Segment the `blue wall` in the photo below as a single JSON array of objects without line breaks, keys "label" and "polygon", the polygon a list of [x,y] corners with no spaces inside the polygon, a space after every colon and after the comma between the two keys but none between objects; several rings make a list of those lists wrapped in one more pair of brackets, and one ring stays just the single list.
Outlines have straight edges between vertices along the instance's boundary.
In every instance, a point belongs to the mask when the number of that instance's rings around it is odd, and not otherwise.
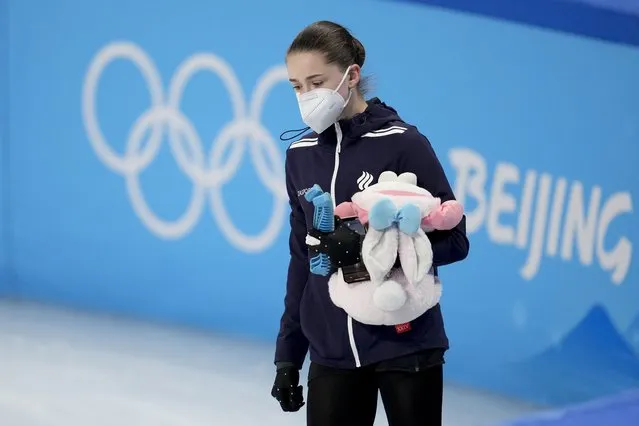
[{"label": "blue wall", "polygon": [[[447,378],[542,402],[563,404],[639,386],[639,278],[636,249],[639,225],[634,209],[639,191],[634,167],[639,156],[639,49],[632,45],[454,11],[407,2],[326,0],[321,9],[336,11],[323,15],[279,19],[300,5],[292,0],[265,3],[241,0],[223,9],[207,1],[135,1],[22,0],[11,2],[10,98],[11,102],[9,165],[13,295],[240,333],[274,341],[281,312],[288,255],[286,206],[282,171],[285,145],[276,138],[281,131],[301,126],[294,96],[286,81],[282,58],[290,40],[305,25],[314,19],[333,19],[348,25],[368,48],[365,72],[375,76],[375,92],[430,137],[467,211],[472,254],[464,263],[444,268],[443,307],[451,340]],[[0,63],[0,79],[6,87],[7,69]],[[0,46],[6,52],[6,37],[0,36]]]},{"label": "blue wall", "polygon": [[9,268],[7,258],[9,239],[7,232],[7,225],[8,217],[7,213],[8,205],[7,199],[9,194],[8,185],[9,172],[8,165],[9,133],[9,65],[8,61],[9,57],[9,27],[8,4],[6,0],[0,0],[0,189],[0,295],[8,291],[10,282],[8,274]]}]

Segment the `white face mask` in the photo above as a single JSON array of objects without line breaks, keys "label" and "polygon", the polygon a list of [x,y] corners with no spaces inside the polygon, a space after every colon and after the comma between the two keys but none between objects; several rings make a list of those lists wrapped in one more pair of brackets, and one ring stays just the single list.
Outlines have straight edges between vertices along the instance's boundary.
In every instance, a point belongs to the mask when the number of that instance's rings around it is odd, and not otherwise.
[{"label": "white face mask", "polygon": [[351,67],[349,66],[337,88],[333,90],[326,88],[318,88],[310,91],[298,96],[298,103],[303,122],[315,132],[319,134],[336,122],[350,100],[352,92],[349,89],[349,94],[346,100],[337,92],[345,81],[349,73]]}]

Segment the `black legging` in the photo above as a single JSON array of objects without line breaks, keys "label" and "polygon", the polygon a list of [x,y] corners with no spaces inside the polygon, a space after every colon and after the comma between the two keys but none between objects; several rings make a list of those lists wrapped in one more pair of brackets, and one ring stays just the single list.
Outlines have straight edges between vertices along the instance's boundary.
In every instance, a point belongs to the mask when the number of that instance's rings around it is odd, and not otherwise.
[{"label": "black legging", "polygon": [[307,426],[373,426],[376,413],[379,389],[390,426],[442,426],[443,366],[439,365],[418,371],[378,371],[374,368],[362,368],[355,370],[342,370],[330,368],[312,363],[310,367],[307,404]]}]

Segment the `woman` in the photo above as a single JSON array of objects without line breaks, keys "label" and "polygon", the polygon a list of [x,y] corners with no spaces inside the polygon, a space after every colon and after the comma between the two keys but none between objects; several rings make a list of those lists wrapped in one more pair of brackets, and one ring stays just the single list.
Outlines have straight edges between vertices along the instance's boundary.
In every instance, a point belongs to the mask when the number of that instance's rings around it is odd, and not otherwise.
[{"label": "woman", "polygon": [[[443,202],[454,198],[449,182],[428,140],[413,126],[404,122],[395,110],[376,98],[366,101],[363,96],[361,71],[365,58],[364,46],[343,27],[332,22],[320,21],[309,26],[299,33],[287,51],[286,61],[289,77],[298,98],[302,118],[312,131],[291,144],[286,154],[286,181],[291,208],[290,259],[284,312],[277,341],[275,360],[277,371],[272,393],[284,411],[298,411],[304,404],[298,373],[309,350],[311,362],[308,380],[307,425],[312,426],[373,426],[379,390],[390,426],[441,425],[444,352],[449,348],[439,304],[405,327],[370,326],[356,322],[331,302],[326,278],[309,273],[309,261],[305,239],[313,218],[313,205],[305,200],[304,193],[315,184],[330,191],[337,204],[348,200],[358,190],[363,172],[377,178],[382,171],[413,172],[418,178],[418,185],[427,189]],[[428,234],[433,248],[433,262],[436,267],[463,260],[469,251],[464,219],[453,231],[436,231]]]}]

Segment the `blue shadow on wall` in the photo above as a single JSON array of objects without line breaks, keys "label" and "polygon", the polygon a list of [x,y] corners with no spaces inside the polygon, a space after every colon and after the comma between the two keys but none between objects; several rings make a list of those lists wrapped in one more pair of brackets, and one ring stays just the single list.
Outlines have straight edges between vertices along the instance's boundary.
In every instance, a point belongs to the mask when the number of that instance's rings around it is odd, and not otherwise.
[{"label": "blue shadow on wall", "polygon": [[[632,8],[612,0],[583,1],[575,0],[528,0],[524,1],[502,0],[389,0],[393,1],[403,1],[461,11],[514,22],[617,43],[639,46],[639,9],[636,5]],[[634,14],[629,10],[636,10]]]},{"label": "blue shadow on wall", "polygon": [[609,426],[636,426],[639,415],[639,390],[631,390],[610,396],[602,397],[588,402],[533,414],[524,418],[505,423],[499,426]]}]

